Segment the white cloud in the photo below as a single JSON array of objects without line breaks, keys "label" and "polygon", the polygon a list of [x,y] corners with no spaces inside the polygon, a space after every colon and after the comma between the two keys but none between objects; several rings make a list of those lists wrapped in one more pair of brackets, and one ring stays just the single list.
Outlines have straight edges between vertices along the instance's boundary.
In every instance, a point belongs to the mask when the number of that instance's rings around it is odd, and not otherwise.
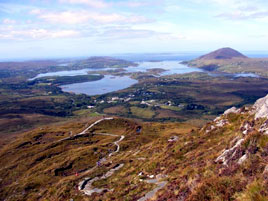
[{"label": "white cloud", "polygon": [[50,37],[53,38],[63,38],[72,37],[76,37],[80,36],[80,33],[78,31],[72,30],[61,30],[59,31],[55,31],[50,33]]},{"label": "white cloud", "polygon": [[84,23],[88,21],[89,20],[89,16],[84,14],[84,12],[76,12],[67,11],[63,12],[58,12],[50,13],[46,13],[39,15],[39,19],[40,18],[46,21],[51,23],[55,23],[73,24]]},{"label": "white cloud", "polygon": [[142,28],[134,28],[130,26],[110,26],[99,30],[97,34],[95,35],[98,39],[100,41],[108,41],[106,40],[112,41],[125,40],[125,41],[137,39],[154,40],[163,40],[165,41],[170,40],[168,41],[175,40],[184,40],[187,38],[182,35],[181,34],[164,32],[157,30],[157,31],[149,29],[146,29],[146,27]]},{"label": "white cloud", "polygon": [[157,5],[163,5],[163,2],[165,1],[157,0],[145,0],[147,1],[141,0],[128,0],[124,1],[120,1],[115,3],[115,2],[111,5],[118,6],[123,6],[131,8],[145,7],[149,8],[147,7],[152,7],[152,5],[156,6]]},{"label": "white cloud", "polygon": [[3,24],[10,25],[16,24],[16,20],[11,20],[13,19],[5,18],[7,19],[3,19],[2,22]]},{"label": "white cloud", "polygon": [[[0,39],[20,40],[39,39],[37,40],[43,39],[47,39],[64,38],[77,37],[81,34],[80,33],[74,30],[57,30],[55,31],[43,29],[38,29],[18,30],[14,29],[10,30],[6,30],[2,28],[0,36]],[[2,31],[5,30],[4,32]]]},{"label": "white cloud", "polygon": [[[211,3],[215,5],[219,8],[218,10],[219,14],[215,16],[218,17],[230,20],[242,20],[259,19],[268,17],[268,5],[266,1],[256,0],[206,0],[208,4]],[[195,1],[202,1],[200,0],[192,0]]]},{"label": "white cloud", "polygon": [[104,8],[108,7],[108,4],[101,0],[58,0],[62,3],[78,4],[79,4],[87,5],[94,8]]},{"label": "white cloud", "polygon": [[92,12],[83,10],[81,11],[74,11],[54,12],[43,12],[42,14],[38,15],[38,17],[48,22],[58,24],[81,24],[91,22],[99,23],[103,24],[112,23],[145,23],[150,21],[150,20],[142,16],[130,15],[121,15],[116,13],[106,14],[96,12]]},{"label": "white cloud", "polygon": [[35,8],[36,9],[32,9],[29,13],[33,15],[37,15],[42,13],[43,12],[39,9]]},{"label": "white cloud", "polygon": [[99,34],[100,39],[103,40],[111,40],[109,39],[116,40],[132,39],[137,38],[145,38],[152,37],[155,33],[155,32],[148,30],[137,29],[127,28],[119,28],[121,27],[115,28],[111,27],[110,29],[106,30],[101,34]]},{"label": "white cloud", "polygon": [[225,7],[226,8],[236,8],[246,6],[252,5],[256,5],[258,2],[255,0],[193,0],[193,1],[201,3],[204,3],[209,5],[210,4],[214,4]]},{"label": "white cloud", "polygon": [[138,1],[140,2],[137,1],[128,1],[130,2],[125,2],[125,5],[129,7],[136,7],[147,6],[148,4],[149,3],[143,2]]},{"label": "white cloud", "polygon": [[148,6],[152,7],[152,5],[162,5],[164,1],[160,0],[148,0],[144,1],[142,0],[134,0],[116,1],[112,1],[108,3],[103,0],[60,0],[58,1],[62,3],[77,4],[86,5],[90,7],[97,8],[102,9],[100,8],[114,7],[121,6],[125,6],[130,8],[134,8]]},{"label": "white cloud", "polygon": [[220,14],[216,17],[219,17],[232,20],[243,20],[258,19],[267,18],[268,16],[268,10],[266,11],[242,11],[237,11],[225,13]]}]

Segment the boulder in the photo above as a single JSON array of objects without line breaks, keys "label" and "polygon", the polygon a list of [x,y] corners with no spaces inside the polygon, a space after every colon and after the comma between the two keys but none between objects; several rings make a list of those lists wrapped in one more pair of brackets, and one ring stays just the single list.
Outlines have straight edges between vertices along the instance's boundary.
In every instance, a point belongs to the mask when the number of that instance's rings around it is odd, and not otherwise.
[{"label": "boulder", "polygon": [[253,111],[251,112],[255,113],[255,119],[262,118],[267,118],[268,116],[268,94],[267,96],[256,101],[256,102],[253,106]]},{"label": "boulder", "polygon": [[227,115],[231,113],[235,113],[236,114],[240,112],[240,109],[235,108],[237,107],[233,107],[229,109],[224,112],[224,115]]}]

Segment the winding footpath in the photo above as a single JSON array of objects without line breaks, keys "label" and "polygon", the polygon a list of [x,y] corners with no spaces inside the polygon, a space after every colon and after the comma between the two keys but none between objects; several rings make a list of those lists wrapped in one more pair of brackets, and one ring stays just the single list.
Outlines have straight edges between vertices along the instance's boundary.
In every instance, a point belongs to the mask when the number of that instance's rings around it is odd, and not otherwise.
[{"label": "winding footpath", "polygon": [[[101,177],[89,178],[88,177],[79,182],[78,189],[79,190],[83,192],[85,194],[90,196],[91,195],[94,193],[101,193],[104,191],[109,191],[109,189],[103,189],[95,188],[92,186],[93,182],[100,180],[106,179],[114,174],[114,172],[120,169],[125,165],[123,164],[118,164],[116,165],[102,176]],[[113,120],[113,118],[104,118],[95,122],[85,129],[85,130],[78,134],[74,136],[69,137],[62,140],[67,140],[74,137],[86,134],[86,133],[89,129],[93,127],[99,123],[105,120]],[[118,140],[112,143],[117,147],[115,151],[110,153],[108,156],[109,157],[120,151],[120,147],[119,142],[120,142],[126,137],[123,135],[121,135],[119,140]],[[99,164],[100,164],[107,159],[103,158],[97,162],[97,165],[87,171],[90,172],[98,168]],[[93,133],[93,135],[99,135],[108,136],[119,137],[119,135],[112,134],[106,133]]]},{"label": "winding footpath", "polygon": [[152,184],[156,184],[157,186],[157,187],[145,194],[146,195],[141,198],[137,200],[139,201],[147,201],[149,199],[153,198],[156,194],[157,192],[163,188],[164,188],[167,183],[167,181],[160,181],[160,179],[149,179],[151,180],[146,180],[146,182]]},{"label": "winding footpath", "polygon": [[86,134],[87,131],[96,125],[105,120],[112,120],[115,118],[110,117],[112,118],[105,118],[98,120],[92,124],[90,126],[80,133],[75,136],[77,136]]},{"label": "winding footpath", "polygon": [[[78,190],[89,196],[90,196],[94,193],[101,193],[105,191],[112,191],[112,190],[104,188],[94,188],[93,185],[94,182],[100,180],[107,179],[107,178],[112,176],[113,174],[124,166],[124,164],[117,164],[111,169],[103,175],[98,177],[91,178],[87,177],[82,180],[78,185]],[[158,186],[144,195],[142,198],[138,199],[138,201],[145,201],[154,197],[158,191],[165,187],[167,183],[167,181],[160,181],[161,179],[161,175],[160,177],[156,177],[156,179],[152,179],[146,180],[144,181],[151,184],[155,184]],[[96,125],[105,120],[113,120],[113,118],[104,118],[99,120],[98,120],[92,124],[80,133],[76,135],[65,138],[60,141],[71,139],[77,136],[85,135],[87,131]],[[115,151],[109,154],[108,157],[110,157],[116,153],[120,152],[120,147],[119,143],[126,137],[123,135],[121,135],[119,140],[118,140],[112,143],[117,147]],[[92,171],[97,169],[102,162],[106,161],[106,158],[103,158],[97,162],[97,165],[87,171],[88,173]],[[112,134],[106,133],[93,133],[93,135],[99,135],[108,136],[119,137],[119,135]]]},{"label": "winding footpath", "polygon": [[121,165],[117,165],[106,173],[106,174],[100,177],[96,177],[92,179],[88,178],[85,178],[84,180],[79,183],[78,189],[84,193],[85,194],[90,196],[91,195],[94,193],[102,193],[104,191],[110,191],[109,189],[99,188],[95,188],[92,186],[93,182],[100,180],[106,179],[107,178],[113,175],[115,171],[119,170],[120,169],[125,165],[123,164],[119,164]]},{"label": "winding footpath", "polygon": [[[86,128],[86,129],[79,133],[73,136],[67,137],[60,140],[57,142],[60,142],[74,138],[78,136],[85,135],[87,131],[96,125],[105,120],[111,120],[115,119],[111,117],[109,118],[103,118],[98,120]],[[116,134],[115,136],[117,136]]]},{"label": "winding footpath", "polygon": [[126,137],[122,135],[118,141],[114,142],[114,143],[117,147],[116,151],[109,154],[108,157],[110,157],[114,154],[119,152],[120,148],[120,145],[118,143],[122,141],[122,140]]}]

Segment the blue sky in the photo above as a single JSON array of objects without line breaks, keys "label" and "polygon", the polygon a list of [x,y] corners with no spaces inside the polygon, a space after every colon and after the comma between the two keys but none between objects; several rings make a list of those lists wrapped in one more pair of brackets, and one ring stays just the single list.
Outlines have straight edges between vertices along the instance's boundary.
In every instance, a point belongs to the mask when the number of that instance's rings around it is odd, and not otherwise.
[{"label": "blue sky", "polygon": [[268,1],[264,0],[23,0],[0,0],[0,58],[34,58],[57,57],[70,57],[98,55],[107,55],[124,53],[171,52],[209,51],[223,47],[232,47],[241,51],[266,51],[268,46]]}]

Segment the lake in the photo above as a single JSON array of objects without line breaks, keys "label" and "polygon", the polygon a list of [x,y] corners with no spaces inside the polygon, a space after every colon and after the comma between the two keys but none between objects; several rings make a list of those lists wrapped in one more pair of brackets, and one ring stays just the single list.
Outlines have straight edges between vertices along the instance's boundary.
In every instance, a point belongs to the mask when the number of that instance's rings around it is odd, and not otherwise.
[{"label": "lake", "polygon": [[259,78],[260,76],[256,74],[252,73],[239,73],[235,74],[235,77],[246,77]]},{"label": "lake", "polygon": [[100,68],[96,69],[92,68],[88,68],[84,69],[78,70],[60,71],[55,72],[41,73],[39,74],[35,77],[28,80],[33,80],[38,78],[54,76],[71,76],[86,75],[91,71],[95,71],[104,70],[104,71],[109,69],[111,68]]},{"label": "lake", "polygon": [[201,69],[189,67],[183,64],[180,64],[180,61],[159,61],[157,62],[135,62],[139,65],[137,67],[133,67],[131,66],[127,68],[126,67],[126,72],[131,72],[129,73],[136,72],[145,72],[148,70],[156,68],[160,68],[166,70],[166,71],[159,74],[162,76],[167,75],[178,74],[182,74],[194,72],[202,72],[202,70]]},{"label": "lake", "polygon": [[[104,94],[124,89],[129,87],[132,85],[137,83],[138,81],[130,78],[129,76],[116,76],[106,75],[103,79],[96,81],[72,84],[60,86],[64,92],[72,92],[78,94],[86,94],[91,96]],[[125,68],[126,72],[130,73],[141,72],[145,72],[151,69],[160,68],[166,70],[158,75],[162,76],[176,74],[182,74],[194,72],[204,72],[203,70],[196,68],[189,67],[180,63],[180,61],[154,61],[152,62],[147,61],[143,62],[136,62],[139,66],[132,66]],[[70,76],[85,75],[90,74],[90,71],[102,70],[103,71],[111,70],[111,68],[104,68],[100,69],[86,68],[88,69],[76,70],[64,71],[44,73],[40,74],[30,80],[38,78],[50,76]],[[257,75],[249,73],[233,74],[232,77],[257,77]],[[221,76],[216,74],[211,74],[211,76]]]},{"label": "lake", "polygon": [[72,92],[78,94],[86,94],[91,96],[95,95],[99,95],[108,93],[120,90],[127,88],[132,85],[133,85],[139,82],[138,81],[130,78],[129,76],[118,76],[106,75],[103,79],[96,81],[80,83],[59,86],[61,87],[63,91],[68,92]]},{"label": "lake", "polygon": [[[72,92],[78,94],[86,94],[91,96],[104,94],[120,90],[127,88],[138,82],[137,80],[132,79],[128,76],[116,76],[106,75],[103,79],[96,81],[72,84],[60,86],[64,92]],[[192,68],[182,64],[180,64],[180,61],[160,61],[158,62],[137,62],[138,66],[125,68],[126,72],[132,73],[135,72],[145,72],[150,69],[159,68],[166,70],[160,74],[161,76],[175,74],[181,74],[193,72],[198,71],[203,71],[196,68]],[[92,69],[86,68],[88,69],[76,70],[64,71],[44,73],[40,74],[33,78],[31,80],[43,77],[54,76],[70,76],[85,75],[90,74],[90,71],[100,70],[104,71],[111,70],[111,68],[96,69]]]},{"label": "lake", "polygon": [[[160,68],[165,70],[167,70],[159,75],[162,75],[181,74],[193,72],[202,72],[202,70],[201,69],[189,67],[180,63],[180,61],[160,61],[158,62],[135,62],[139,65],[137,66],[132,66],[125,68],[126,72],[132,73],[135,72],[145,72],[148,70],[156,68]],[[91,72],[89,71],[104,71],[116,69],[117,68],[97,68],[99,69],[91,68],[85,68],[87,69],[75,70],[65,71],[51,72],[38,74],[37,76],[29,80],[33,80],[39,78],[53,76],[69,76],[86,75]]]}]

